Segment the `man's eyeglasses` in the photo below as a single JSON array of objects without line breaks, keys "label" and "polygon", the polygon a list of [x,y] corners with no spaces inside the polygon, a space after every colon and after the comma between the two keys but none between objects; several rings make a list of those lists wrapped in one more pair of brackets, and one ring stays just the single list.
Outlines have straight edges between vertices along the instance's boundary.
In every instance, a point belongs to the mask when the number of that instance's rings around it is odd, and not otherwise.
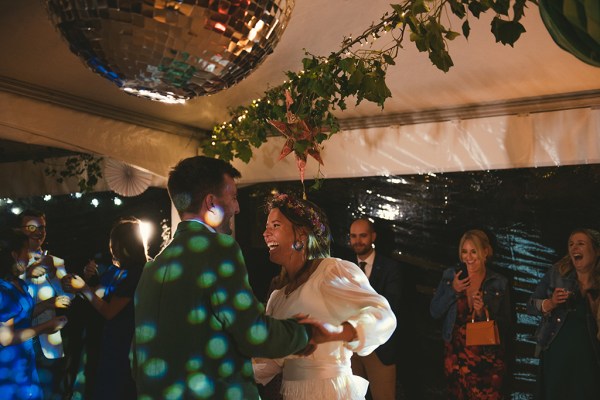
[{"label": "man's eyeglasses", "polygon": [[43,226],[31,225],[26,225],[21,227],[32,233],[37,231],[37,230],[41,231],[45,231],[46,227],[47,226],[41,225]]}]

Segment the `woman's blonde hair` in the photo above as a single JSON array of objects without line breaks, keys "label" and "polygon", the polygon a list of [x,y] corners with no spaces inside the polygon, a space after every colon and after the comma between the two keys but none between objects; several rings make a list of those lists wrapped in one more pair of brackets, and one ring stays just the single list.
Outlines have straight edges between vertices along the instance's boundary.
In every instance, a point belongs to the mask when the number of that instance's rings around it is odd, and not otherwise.
[{"label": "woman's blonde hair", "polygon": [[468,231],[463,234],[460,240],[458,250],[458,256],[461,261],[461,251],[465,241],[469,240],[472,241],[479,255],[483,255],[487,250],[487,254],[484,260],[484,262],[491,258],[493,254],[493,248],[491,247],[489,239],[485,232],[479,230],[473,229]]}]

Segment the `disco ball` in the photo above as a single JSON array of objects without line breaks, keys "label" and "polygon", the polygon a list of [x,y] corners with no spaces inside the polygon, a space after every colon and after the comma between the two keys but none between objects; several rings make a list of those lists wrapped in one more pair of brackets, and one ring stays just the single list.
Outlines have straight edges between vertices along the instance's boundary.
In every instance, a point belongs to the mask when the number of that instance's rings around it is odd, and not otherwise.
[{"label": "disco ball", "polygon": [[212,94],[231,86],[244,78],[270,54],[279,41],[288,22],[294,5],[294,0],[110,0],[46,0],[47,9],[51,20],[69,44],[71,51],[77,55],[95,72],[115,83],[127,93],[146,98],[168,102],[183,102],[192,97]]}]

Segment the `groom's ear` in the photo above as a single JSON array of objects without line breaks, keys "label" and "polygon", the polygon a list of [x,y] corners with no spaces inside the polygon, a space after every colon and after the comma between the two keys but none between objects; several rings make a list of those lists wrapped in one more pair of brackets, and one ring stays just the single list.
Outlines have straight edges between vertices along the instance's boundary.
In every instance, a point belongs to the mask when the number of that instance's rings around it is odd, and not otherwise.
[{"label": "groom's ear", "polygon": [[214,203],[215,197],[213,194],[208,194],[204,199],[202,204],[207,210],[213,207],[214,207]]}]

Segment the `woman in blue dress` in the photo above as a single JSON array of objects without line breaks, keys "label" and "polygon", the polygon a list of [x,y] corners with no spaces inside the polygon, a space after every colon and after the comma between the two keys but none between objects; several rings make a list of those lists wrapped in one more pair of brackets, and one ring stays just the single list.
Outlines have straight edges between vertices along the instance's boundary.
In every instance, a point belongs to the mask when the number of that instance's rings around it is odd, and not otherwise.
[{"label": "woman in blue dress", "polygon": [[82,278],[76,275],[67,275],[63,280],[63,287],[69,292],[80,292],[105,319],[100,355],[93,392],[93,399],[133,400],[137,398],[135,384],[132,378],[129,357],[129,353],[135,328],[134,323],[134,307],[133,298],[143,267],[148,259],[146,247],[142,237],[139,220],[130,218],[119,221],[112,230],[110,236],[110,247],[114,264],[118,267],[117,271],[103,289],[103,293],[88,286]]},{"label": "woman in blue dress", "polygon": [[62,328],[68,320],[64,316],[56,317],[42,324],[32,326],[32,317],[50,307],[54,307],[55,297],[41,303],[34,307],[34,301],[27,291],[26,283],[18,277],[25,272],[28,264],[28,237],[20,231],[8,230],[0,233],[0,399],[42,399],[42,391],[35,366],[35,357],[32,338],[42,333],[53,333]]}]

